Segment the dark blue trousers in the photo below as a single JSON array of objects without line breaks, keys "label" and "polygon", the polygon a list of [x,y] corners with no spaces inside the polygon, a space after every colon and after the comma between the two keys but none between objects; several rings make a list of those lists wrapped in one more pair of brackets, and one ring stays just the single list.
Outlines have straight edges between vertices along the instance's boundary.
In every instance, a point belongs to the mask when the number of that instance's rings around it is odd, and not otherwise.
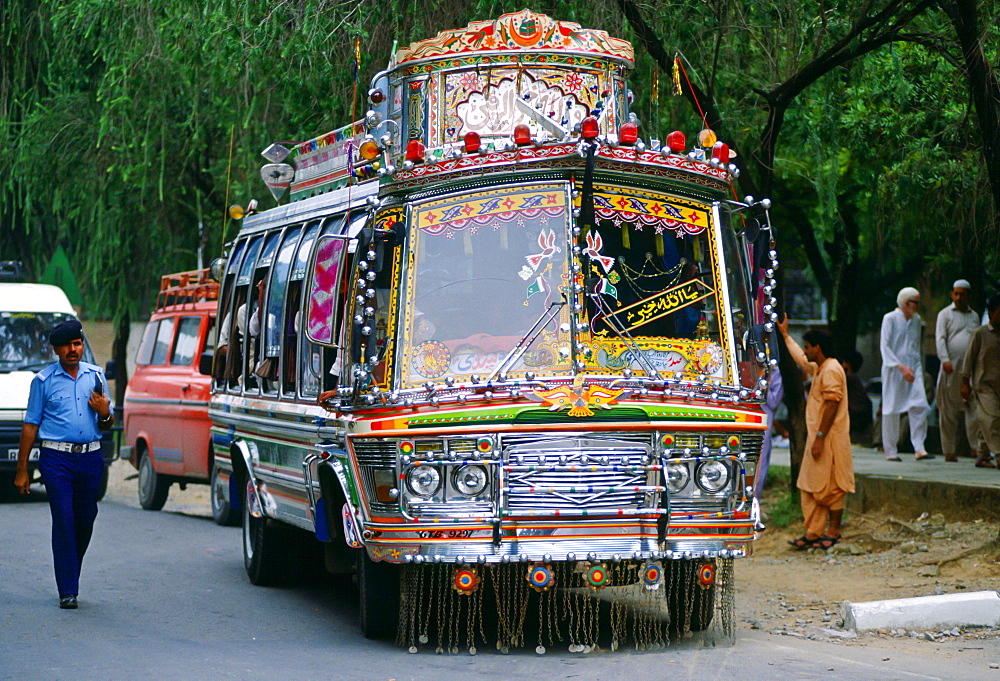
[{"label": "dark blue trousers", "polygon": [[42,448],[40,454],[39,465],[49,501],[52,519],[52,544],[55,576],[60,597],[79,594],[79,579],[82,562],[91,538],[94,522],[98,513],[98,500],[104,464],[100,450],[78,454]]}]

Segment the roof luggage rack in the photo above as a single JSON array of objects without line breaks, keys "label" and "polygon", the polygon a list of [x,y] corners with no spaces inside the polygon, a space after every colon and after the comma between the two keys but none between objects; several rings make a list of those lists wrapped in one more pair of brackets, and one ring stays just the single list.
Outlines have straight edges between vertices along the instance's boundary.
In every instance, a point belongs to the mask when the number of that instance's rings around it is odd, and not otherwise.
[{"label": "roof luggage rack", "polygon": [[202,269],[175,273],[162,276],[160,290],[158,294],[156,309],[160,310],[166,307],[218,300],[219,284],[210,278],[209,268]]}]

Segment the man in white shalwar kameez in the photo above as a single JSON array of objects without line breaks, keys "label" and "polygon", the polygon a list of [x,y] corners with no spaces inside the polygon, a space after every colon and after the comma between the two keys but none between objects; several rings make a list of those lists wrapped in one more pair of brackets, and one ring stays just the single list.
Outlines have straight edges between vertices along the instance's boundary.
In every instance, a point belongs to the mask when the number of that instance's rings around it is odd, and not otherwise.
[{"label": "man in white shalwar kameez", "polygon": [[923,379],[923,367],[921,347],[921,319],[919,315],[920,295],[918,289],[907,287],[901,290],[897,296],[897,309],[884,315],[880,335],[882,395],[882,438],[886,459],[894,461],[899,461],[897,445],[899,437],[900,414],[908,413],[911,439],[917,460],[933,458],[925,449],[928,405]]}]

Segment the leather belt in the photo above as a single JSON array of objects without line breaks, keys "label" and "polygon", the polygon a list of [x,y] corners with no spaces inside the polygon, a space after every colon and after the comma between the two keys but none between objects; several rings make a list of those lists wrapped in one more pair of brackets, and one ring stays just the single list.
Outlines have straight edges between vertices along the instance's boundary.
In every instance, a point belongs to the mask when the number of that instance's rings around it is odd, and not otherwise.
[{"label": "leather belt", "polygon": [[49,440],[41,440],[41,447],[69,453],[82,453],[91,452],[100,449],[101,445],[100,441],[85,443],[73,443]]}]

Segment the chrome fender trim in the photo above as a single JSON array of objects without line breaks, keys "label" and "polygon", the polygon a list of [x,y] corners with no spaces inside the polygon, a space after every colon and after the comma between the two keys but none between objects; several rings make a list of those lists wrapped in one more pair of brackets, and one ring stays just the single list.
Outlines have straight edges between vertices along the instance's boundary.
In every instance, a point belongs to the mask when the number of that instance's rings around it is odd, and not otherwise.
[{"label": "chrome fender trim", "polygon": [[263,483],[257,481],[254,464],[259,458],[256,444],[241,439],[233,440],[232,446],[239,454],[246,468],[247,474],[247,488],[250,505],[249,512],[254,518],[260,518],[269,515],[273,517],[276,511],[277,505]]}]

